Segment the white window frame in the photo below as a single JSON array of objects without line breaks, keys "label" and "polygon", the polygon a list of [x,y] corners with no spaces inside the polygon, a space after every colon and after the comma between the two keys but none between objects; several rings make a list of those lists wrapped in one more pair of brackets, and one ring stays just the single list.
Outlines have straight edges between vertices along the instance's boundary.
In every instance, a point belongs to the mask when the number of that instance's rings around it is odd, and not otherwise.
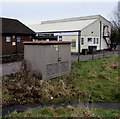
[{"label": "white window frame", "polygon": [[16,37],[17,43],[20,43],[21,41],[21,37],[19,36]]},{"label": "white window frame", "polygon": [[11,41],[11,37],[10,36],[6,36],[6,43],[10,43]]}]

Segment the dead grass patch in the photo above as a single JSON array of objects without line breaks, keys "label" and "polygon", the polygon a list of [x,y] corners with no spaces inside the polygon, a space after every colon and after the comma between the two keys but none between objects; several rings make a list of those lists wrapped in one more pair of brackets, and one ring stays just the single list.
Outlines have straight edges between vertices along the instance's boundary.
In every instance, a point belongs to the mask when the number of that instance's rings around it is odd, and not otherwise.
[{"label": "dead grass patch", "polygon": [[[23,70],[19,73],[13,74],[9,76],[4,76],[2,80],[3,80],[3,88],[2,92],[3,96],[3,106],[8,106],[12,104],[16,104],[35,103],[57,103],[66,102],[81,101],[91,100],[90,101],[102,100],[100,96],[99,95],[103,94],[109,99],[113,99],[111,97],[107,97],[108,95],[105,94],[102,90],[90,96],[94,90],[98,90],[108,88],[106,89],[110,89],[109,92],[112,89],[116,88],[117,82],[119,79],[117,76],[117,70],[113,70],[117,68],[113,58],[112,61],[110,57],[111,62],[114,62],[112,66],[111,64],[113,63],[108,64],[108,60],[106,60],[110,58],[106,58],[104,64],[102,59],[96,59],[84,62],[74,63],[72,73],[69,75],[63,76],[55,79],[47,80],[41,80],[33,74],[31,72],[27,71],[26,66],[21,67]],[[116,96],[113,100],[118,100]],[[115,86],[111,87],[113,83],[113,81]],[[103,87],[103,85],[105,86],[107,87]]]}]

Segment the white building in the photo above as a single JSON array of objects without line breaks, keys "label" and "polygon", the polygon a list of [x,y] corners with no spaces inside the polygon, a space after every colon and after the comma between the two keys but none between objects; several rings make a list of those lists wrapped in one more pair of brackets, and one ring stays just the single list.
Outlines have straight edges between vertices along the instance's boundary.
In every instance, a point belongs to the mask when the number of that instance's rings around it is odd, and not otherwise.
[{"label": "white building", "polygon": [[79,53],[83,51],[90,51],[94,49],[95,50],[101,50],[110,48],[110,41],[111,25],[110,21],[107,20],[103,17],[99,15],[93,15],[95,16],[78,17],[74,18],[62,19],[58,20],[42,21],[41,24],[32,25],[30,26],[35,32],[42,33],[54,33],[55,37],[57,34],[58,38],[57,40],[61,41],[71,41],[71,52],[75,53]]}]

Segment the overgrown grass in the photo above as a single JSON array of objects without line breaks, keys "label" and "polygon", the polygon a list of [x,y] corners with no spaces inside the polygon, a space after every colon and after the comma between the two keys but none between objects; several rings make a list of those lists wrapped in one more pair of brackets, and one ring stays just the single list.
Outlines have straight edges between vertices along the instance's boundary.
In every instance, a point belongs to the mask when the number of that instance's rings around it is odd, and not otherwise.
[{"label": "overgrown grass", "polygon": [[30,110],[23,113],[20,113],[14,112],[8,115],[7,117],[67,117],[65,118],[69,117],[67,118],[72,117],[83,117],[87,119],[87,118],[94,117],[100,117],[98,118],[104,117],[108,117],[106,118],[113,117],[120,117],[120,112],[119,110],[103,109],[105,108],[99,109],[93,108],[89,109],[91,108],[84,108],[86,107],[82,108],[76,107],[77,108],[70,106],[66,106],[68,107],[60,107],[55,109],[51,107],[47,107],[37,110],[32,111]]},{"label": "overgrown grass", "polygon": [[[120,96],[120,79],[118,76],[118,58],[117,56],[114,56],[105,58],[99,59],[97,59],[86,61],[77,62],[72,64],[72,72],[68,75],[60,77],[55,79],[49,80],[41,80],[37,78],[33,75],[25,70],[22,70],[22,72],[3,77],[3,106],[6,106],[14,104],[36,103],[44,103],[42,104],[49,103],[58,103],[65,102],[63,103],[76,102],[119,102]],[[25,65],[24,68],[22,69],[25,69]],[[50,98],[52,97],[53,99]]]},{"label": "overgrown grass", "polygon": [[83,100],[86,101],[92,101],[90,102],[97,101],[119,101],[120,97],[120,92],[119,94],[120,86],[120,78],[118,76],[118,61],[117,57],[108,57],[106,58],[100,59],[96,59],[82,62],[78,63],[74,63],[73,67],[74,71],[72,72],[76,73],[75,72],[77,73],[73,75],[74,79],[72,82],[72,84],[79,88],[82,92],[85,92],[85,96],[83,96]]},{"label": "overgrown grass", "polygon": [[95,117],[108,117],[106,118],[114,117],[118,117],[118,119],[120,118],[120,110],[107,109],[103,108],[98,109],[94,108],[89,109],[93,112]]}]

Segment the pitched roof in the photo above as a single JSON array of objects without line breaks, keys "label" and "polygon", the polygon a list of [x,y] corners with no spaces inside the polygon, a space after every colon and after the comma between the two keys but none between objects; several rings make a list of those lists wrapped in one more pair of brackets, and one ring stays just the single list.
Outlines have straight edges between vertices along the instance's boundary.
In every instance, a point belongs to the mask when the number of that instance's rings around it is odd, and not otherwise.
[{"label": "pitched roof", "polygon": [[91,24],[97,20],[98,19],[94,19],[90,20],[85,20],[75,21],[61,22],[55,23],[57,22],[53,23],[41,24],[32,25],[30,26],[31,28],[32,29],[37,32],[60,32],[65,31],[63,32],[68,31],[76,31],[81,30]]},{"label": "pitched roof", "polygon": [[101,20],[103,19],[109,22],[110,24],[110,22],[100,15],[94,15],[90,16],[78,17],[70,18],[62,19],[54,20],[42,21],[41,24],[36,24],[30,25],[30,28],[34,30],[35,32],[48,33],[46,32],[50,33],[50,32],[52,33],[72,31],[76,31],[81,30],[85,28],[89,25],[97,21],[97,20]]},{"label": "pitched roof", "polygon": [[99,15],[94,15],[92,16],[87,16],[79,17],[67,18],[63,19],[51,20],[45,21],[41,21],[41,24],[45,24],[56,23],[63,22],[76,21],[84,20],[97,19],[101,16]]},{"label": "pitched roof", "polygon": [[0,28],[2,28],[1,31],[2,29],[2,33],[7,33],[22,34],[34,34],[34,31],[32,30],[28,27],[19,21],[20,20],[5,18],[0,18]]}]

